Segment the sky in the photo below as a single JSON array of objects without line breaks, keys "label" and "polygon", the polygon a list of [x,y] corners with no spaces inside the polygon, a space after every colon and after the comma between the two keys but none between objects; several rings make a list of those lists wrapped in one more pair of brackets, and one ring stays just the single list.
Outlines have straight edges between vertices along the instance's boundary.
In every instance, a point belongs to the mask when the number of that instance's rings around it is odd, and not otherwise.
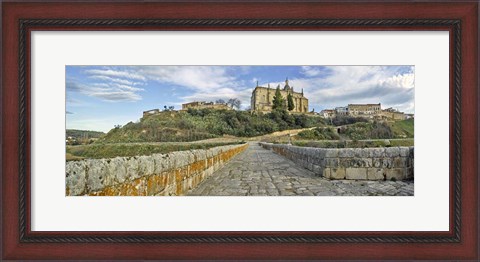
[{"label": "sky", "polygon": [[251,94],[256,85],[276,87],[279,83],[283,88],[286,77],[295,91],[299,92],[303,89],[305,97],[309,98],[309,111],[319,112],[324,109],[329,109],[355,103],[381,103],[383,108],[391,107],[406,113],[414,113],[414,66],[66,66],[66,109],[67,129],[93,130],[107,132],[116,125],[123,125],[131,121],[138,121],[142,116],[143,111],[171,106],[181,110],[181,103],[197,101],[215,101],[219,99],[227,100],[231,98],[237,98],[242,102],[241,109],[249,108]]}]

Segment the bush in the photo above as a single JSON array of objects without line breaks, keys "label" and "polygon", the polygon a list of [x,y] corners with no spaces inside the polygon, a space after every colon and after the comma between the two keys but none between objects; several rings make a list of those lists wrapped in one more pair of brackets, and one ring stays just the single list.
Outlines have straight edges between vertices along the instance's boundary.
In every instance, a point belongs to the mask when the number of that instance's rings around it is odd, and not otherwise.
[{"label": "bush", "polygon": [[360,122],[368,122],[368,119],[361,117],[343,116],[335,116],[331,121],[333,125],[337,126],[348,125]]},{"label": "bush", "polygon": [[348,126],[342,129],[342,133],[345,133],[349,138],[353,140],[372,139],[385,139],[394,138],[394,134],[389,125],[385,123],[381,122],[375,122],[371,123],[363,122],[359,122]]},{"label": "bush", "polygon": [[246,111],[223,110],[201,109],[188,109],[187,111],[177,112],[167,112],[144,117],[137,123],[130,122],[123,127],[119,127],[109,131],[102,140],[104,142],[161,142],[192,141],[228,135],[243,137],[249,137],[262,135],[289,129],[294,129],[324,125],[324,120],[318,117],[313,117],[305,115],[294,115],[290,114],[285,110],[276,110],[267,114],[252,114]]},{"label": "bush", "polygon": [[299,138],[317,140],[337,140],[341,137],[335,132],[333,128],[316,128],[314,129],[301,131],[298,135]]}]

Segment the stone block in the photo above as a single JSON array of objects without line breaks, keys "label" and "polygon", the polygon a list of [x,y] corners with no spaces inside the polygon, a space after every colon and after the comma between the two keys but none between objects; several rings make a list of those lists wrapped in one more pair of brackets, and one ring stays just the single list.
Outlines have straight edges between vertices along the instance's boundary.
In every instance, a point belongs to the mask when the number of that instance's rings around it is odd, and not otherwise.
[{"label": "stone block", "polygon": [[346,179],[355,180],[366,180],[367,178],[367,168],[346,168]]},{"label": "stone block", "polygon": [[86,160],[87,171],[86,173],[87,177],[86,186],[87,192],[97,191],[105,187],[105,180],[108,170],[106,163],[103,159],[88,159],[90,160]]},{"label": "stone block", "polygon": [[339,149],[325,149],[325,157],[328,158],[334,158],[338,157],[339,153]]},{"label": "stone block", "polygon": [[337,158],[326,158],[325,161],[325,165],[326,167],[330,167],[334,168],[339,167],[339,159]]},{"label": "stone block", "polygon": [[320,159],[316,158],[316,160],[315,158],[313,164],[318,165],[324,167],[326,167],[326,159],[324,158]]},{"label": "stone block", "polygon": [[345,172],[345,168],[330,168],[330,178],[333,179],[345,179],[346,174]]},{"label": "stone block", "polygon": [[185,151],[187,155],[188,163],[190,164],[196,162],[195,156],[194,155],[192,151]]},{"label": "stone block", "polygon": [[72,196],[84,194],[86,183],[86,167],[84,161],[70,161],[66,163],[66,195]]},{"label": "stone block", "polygon": [[385,173],[384,169],[380,168],[368,168],[367,173],[367,179],[370,180],[384,180],[385,178]]},{"label": "stone block", "polygon": [[372,160],[367,158],[340,158],[339,161],[339,166],[342,167],[349,168],[353,167],[357,168],[362,167],[367,167],[371,166],[371,164]]},{"label": "stone block", "polygon": [[350,161],[352,159],[348,158],[340,158],[338,161],[338,166],[341,167],[350,167],[351,164]]},{"label": "stone block", "polygon": [[125,158],[117,157],[110,160],[109,167],[111,173],[114,177],[116,183],[121,183],[125,182],[128,178],[127,177],[127,170],[125,164],[126,163]]},{"label": "stone block", "polygon": [[413,179],[414,177],[414,168],[412,167],[408,167],[406,173],[407,171],[406,175],[406,179]]},{"label": "stone block", "polygon": [[153,157],[149,156],[140,156],[137,158],[138,164],[138,174],[141,178],[141,176],[146,176],[154,174],[154,162]]},{"label": "stone block", "polygon": [[158,175],[154,175],[149,177],[146,179],[146,187],[147,195],[151,195],[149,196],[155,195],[159,193],[165,189],[166,184],[167,180],[167,176]]},{"label": "stone block", "polygon": [[367,149],[359,148],[355,148],[354,151],[354,156],[357,158],[364,158],[369,157]]},{"label": "stone block", "polygon": [[331,172],[330,168],[325,168],[323,171],[323,177],[329,179],[331,178],[331,174],[330,170]]},{"label": "stone block", "polygon": [[314,171],[315,175],[320,176],[322,176],[324,172],[324,168],[321,166],[317,165],[313,165],[313,173]]},{"label": "stone block", "polygon": [[394,157],[392,163],[393,161],[393,166],[391,167],[398,168],[403,168],[407,166],[407,158],[403,157]]},{"label": "stone block", "polygon": [[386,169],[386,180],[391,180],[393,179],[398,181],[406,179],[406,168],[394,168],[390,169]]},{"label": "stone block", "polygon": [[365,150],[369,151],[368,152],[368,157],[373,158],[381,158],[385,156],[385,148],[370,148]]},{"label": "stone block", "polygon": [[381,168],[382,166],[383,159],[381,158],[373,158],[372,161],[372,165],[370,166],[377,168]]},{"label": "stone block", "polygon": [[357,167],[355,168],[364,167],[368,167],[369,163],[365,159],[361,158],[355,158],[351,160],[351,166],[349,167]]},{"label": "stone block", "polygon": [[318,151],[314,148],[305,148],[305,152],[304,150],[306,156],[308,156],[310,158],[316,157],[315,156],[317,152],[315,151]]},{"label": "stone block", "polygon": [[364,163],[364,167],[372,167],[373,165],[373,159],[371,158],[363,158],[362,160]]},{"label": "stone block", "polygon": [[313,164],[309,162],[307,165],[307,169],[313,172]]},{"label": "stone block", "polygon": [[393,166],[393,159],[391,158],[383,158],[382,161],[382,166],[380,167],[385,168],[392,168]]},{"label": "stone block", "polygon": [[400,156],[403,157],[408,157],[410,153],[410,151],[409,147],[400,147],[399,150]]},{"label": "stone block", "polygon": [[162,163],[163,157],[162,159],[162,154],[156,154],[152,155],[154,163],[154,172],[155,174],[159,174],[163,172],[164,170],[163,165],[162,167]]},{"label": "stone block", "polygon": [[385,151],[385,156],[388,157],[396,157],[400,156],[400,151],[399,147],[389,147],[391,148],[386,148]]},{"label": "stone block", "polygon": [[343,149],[338,149],[339,153],[338,151],[338,157],[343,158],[347,158],[345,157],[351,158],[355,156],[355,152],[354,149],[350,148],[345,148]]},{"label": "stone block", "polygon": [[139,177],[138,168],[138,162],[136,157],[129,157],[131,158],[126,158],[125,164],[126,168],[126,173],[127,171],[126,177],[128,180],[132,180],[137,178]]},{"label": "stone block", "polygon": [[173,169],[175,166],[175,162],[174,160],[175,154],[171,153],[169,154],[161,154],[155,155],[155,173],[159,173],[164,171]]},{"label": "stone block", "polygon": [[319,148],[314,148],[313,150],[313,154],[316,159],[321,159],[325,158],[325,149]]}]

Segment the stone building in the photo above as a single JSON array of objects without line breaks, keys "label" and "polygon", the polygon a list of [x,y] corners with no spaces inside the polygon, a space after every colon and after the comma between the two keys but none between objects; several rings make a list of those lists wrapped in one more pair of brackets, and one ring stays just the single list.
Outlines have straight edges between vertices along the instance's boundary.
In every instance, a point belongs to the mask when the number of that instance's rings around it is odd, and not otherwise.
[{"label": "stone building", "polygon": [[[270,88],[270,84],[267,87],[259,86],[257,81],[257,85],[253,90],[251,98],[251,110],[257,112],[264,113],[271,112],[272,110],[274,95],[275,97],[276,88]],[[281,89],[279,84],[277,88],[280,88],[280,92],[284,100],[287,101],[288,94],[292,95],[295,108],[289,112],[296,113],[308,113],[308,98],[304,97],[303,88],[301,92],[295,92],[292,85],[291,87],[287,78],[285,82],[285,86]]]},{"label": "stone building", "polygon": [[388,108],[388,109],[381,110],[377,115],[378,118],[388,120],[405,120],[408,118],[407,114],[404,113],[392,108]]},{"label": "stone building", "polygon": [[349,104],[348,107],[348,111],[349,115],[356,116],[366,115],[366,116],[378,114],[381,110],[381,104],[379,103],[377,104]]},{"label": "stone building", "polygon": [[158,109],[151,109],[153,110],[143,111],[143,117],[149,116],[151,115],[155,115],[160,113],[160,110]]},{"label": "stone building", "polygon": [[226,104],[222,103],[216,104],[212,102],[198,101],[194,101],[196,102],[185,103],[187,104],[182,104],[182,110],[188,110],[189,108],[196,109],[204,109],[209,108],[207,109],[227,110],[231,110],[232,108]]},{"label": "stone building", "polygon": [[320,115],[325,118],[332,118],[336,116],[337,114],[336,110],[330,109],[325,109],[320,112]]}]

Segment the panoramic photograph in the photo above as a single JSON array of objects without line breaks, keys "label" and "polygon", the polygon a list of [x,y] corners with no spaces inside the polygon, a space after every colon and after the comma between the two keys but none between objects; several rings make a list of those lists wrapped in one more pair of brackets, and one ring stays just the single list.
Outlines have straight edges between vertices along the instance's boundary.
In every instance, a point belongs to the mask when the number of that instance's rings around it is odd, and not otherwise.
[{"label": "panoramic photograph", "polygon": [[414,196],[414,103],[415,67],[408,65],[336,66],[309,65],[301,66],[110,66],[88,66],[66,65],[66,69],[65,196],[326,196]]}]

